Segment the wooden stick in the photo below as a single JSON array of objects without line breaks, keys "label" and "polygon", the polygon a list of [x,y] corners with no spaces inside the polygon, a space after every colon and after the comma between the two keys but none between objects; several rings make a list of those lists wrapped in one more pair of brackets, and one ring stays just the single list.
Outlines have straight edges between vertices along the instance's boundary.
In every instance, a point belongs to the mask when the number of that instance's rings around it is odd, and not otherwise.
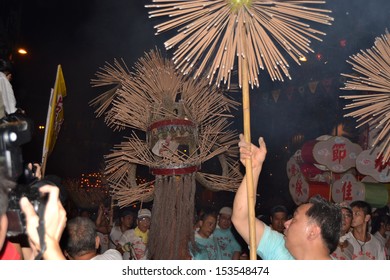
[{"label": "wooden stick", "polygon": [[[252,161],[250,158],[246,160],[246,179],[247,193],[249,230],[250,236],[249,244],[250,246],[250,260],[257,260],[256,245],[256,240],[255,217],[255,193],[253,179]],[[244,132],[245,142],[251,143],[250,111],[249,83],[248,82],[248,63],[247,59],[243,58],[239,58],[242,62],[242,82],[243,80],[242,87],[243,109]],[[244,26],[241,32],[245,32]],[[246,44],[245,40],[243,43]]]}]

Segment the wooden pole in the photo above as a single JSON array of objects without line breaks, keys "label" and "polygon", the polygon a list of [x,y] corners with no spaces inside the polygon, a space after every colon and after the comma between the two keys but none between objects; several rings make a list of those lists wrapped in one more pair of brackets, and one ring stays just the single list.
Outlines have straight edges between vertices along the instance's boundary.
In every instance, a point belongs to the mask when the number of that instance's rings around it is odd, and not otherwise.
[{"label": "wooden pole", "polygon": [[41,177],[44,178],[45,174],[47,161],[48,153],[46,152],[45,151],[42,158],[41,167]]},{"label": "wooden pole", "polygon": [[[256,245],[255,216],[255,194],[253,180],[252,161],[250,158],[246,160],[246,178],[248,209],[248,213],[249,229],[250,237],[249,241],[250,249],[250,260],[257,260]],[[248,74],[248,65],[247,56],[242,59],[241,57],[243,63],[242,68],[242,87],[243,109],[243,113],[244,137],[246,142],[251,143],[250,113],[249,83]],[[245,39],[244,42],[245,45]]]}]

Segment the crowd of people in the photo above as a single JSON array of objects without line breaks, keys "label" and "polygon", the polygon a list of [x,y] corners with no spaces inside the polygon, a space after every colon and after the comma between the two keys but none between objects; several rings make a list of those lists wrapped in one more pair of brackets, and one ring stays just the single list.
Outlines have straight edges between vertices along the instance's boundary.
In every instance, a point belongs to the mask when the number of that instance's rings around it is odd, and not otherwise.
[{"label": "crowd of people", "polygon": [[[59,188],[49,181],[43,182],[39,188],[41,203],[38,211],[26,197],[22,197],[19,202],[20,210],[16,209],[16,214],[24,213],[26,223],[22,225],[23,236],[28,237],[28,244],[24,245],[14,239],[8,237],[10,220],[8,215],[9,194],[16,185],[6,174],[5,166],[0,167],[0,259],[33,259],[106,260],[148,260],[148,240],[151,223],[152,213],[149,209],[142,208],[136,213],[130,208],[121,209],[115,216],[112,208],[108,211],[103,204],[99,206],[97,217],[93,220],[88,213],[69,218],[61,202]],[[306,203],[299,205],[291,216],[287,208],[282,205],[277,205],[270,210],[269,224],[259,219],[255,219],[255,240],[256,248],[248,248],[256,251],[259,259],[266,260],[288,260],[292,259],[313,260],[382,260],[389,259],[390,251],[390,220],[388,207],[373,210],[370,204],[364,201],[336,204],[328,201],[320,196],[314,196]],[[235,196],[233,205],[223,207],[217,211],[203,211],[194,222],[194,241],[189,246],[191,260],[233,260],[248,259],[247,252],[250,237],[248,207],[247,179],[245,175]],[[239,143],[241,163],[245,166],[248,159],[252,161],[253,185],[256,191],[267,150],[264,139],[260,137],[258,146],[245,141],[241,134]],[[0,60],[0,119],[16,112],[16,102],[10,82],[12,76],[11,67],[6,61]],[[29,168],[37,168],[33,175],[40,181],[39,165],[30,163]]]},{"label": "crowd of people", "polygon": [[[339,259],[362,260],[385,260],[388,256],[390,224],[383,223],[382,216],[388,216],[388,208],[384,211],[377,211],[377,215],[370,224],[373,215],[371,206],[366,201],[354,201],[350,204],[339,205],[328,201],[318,195],[309,199],[308,203],[301,204],[294,212],[292,218],[285,222],[283,234],[275,230],[259,219],[255,220],[257,253],[262,259],[291,259],[314,260]],[[254,183],[256,189],[267,151],[265,140],[260,136],[258,146],[245,141],[243,135],[240,135],[240,161],[245,165],[247,160],[251,158]],[[246,178],[244,178],[235,196],[232,219],[235,227],[249,245],[249,237],[248,202]],[[380,242],[378,238],[370,233],[370,229],[378,231],[382,227],[382,234],[378,233],[383,237],[385,242]],[[351,250],[347,252],[348,244],[352,244]]]},{"label": "crowd of people", "polygon": [[[67,214],[61,203],[59,188],[52,184],[45,184],[39,188],[40,194],[48,196],[44,212],[37,211],[26,197],[20,198],[20,208],[26,218],[26,232],[29,242],[29,250],[22,250],[7,237],[7,217],[8,193],[16,184],[2,175],[0,189],[0,259],[28,259],[32,258],[82,260],[148,260],[148,238],[152,214],[149,209],[143,208],[136,213],[132,208],[123,208],[115,215],[102,204],[98,210],[97,217],[93,219],[84,213],[67,220]],[[364,201],[336,204],[328,201],[320,196],[314,196],[306,203],[299,205],[291,216],[287,208],[282,205],[277,205],[270,210],[269,224],[259,219],[255,219],[255,240],[258,259],[265,260],[287,260],[291,259],[314,260],[382,260],[389,259],[389,245],[390,221],[387,207],[373,210],[369,203]],[[190,260],[233,260],[248,259],[247,252],[250,237],[249,230],[247,185],[245,176],[234,198],[233,207],[227,206],[223,207],[217,212],[203,210],[198,220],[194,219],[194,241],[190,246]],[[246,159],[251,158],[254,177],[254,187],[257,186],[263,164],[265,160],[267,151],[264,140],[260,137],[258,146],[244,141],[240,134],[240,159],[245,166]]]}]

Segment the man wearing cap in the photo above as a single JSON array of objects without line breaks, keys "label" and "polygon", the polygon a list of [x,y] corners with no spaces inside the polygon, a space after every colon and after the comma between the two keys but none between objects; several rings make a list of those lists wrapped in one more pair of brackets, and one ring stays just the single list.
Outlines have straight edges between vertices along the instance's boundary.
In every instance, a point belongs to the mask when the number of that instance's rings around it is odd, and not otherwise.
[{"label": "man wearing cap", "polygon": [[121,251],[123,254],[123,259],[126,260],[130,259],[143,260],[147,259],[147,247],[149,231],[151,219],[151,211],[147,209],[142,209],[138,211],[137,224],[137,228],[128,230],[123,234],[118,243],[121,247]]},{"label": "man wearing cap", "polygon": [[232,208],[228,207],[224,207],[220,209],[218,217],[218,226],[214,232],[214,236],[218,243],[221,250],[222,259],[227,260],[236,260],[240,259],[241,247],[235,238],[231,228],[232,222],[231,223]]},{"label": "man wearing cap", "polygon": [[348,203],[346,202],[342,202],[338,205],[341,207],[342,215],[342,227],[340,236],[339,243],[335,251],[331,254],[332,258],[340,260],[351,260],[352,258],[353,253],[354,249],[352,245],[347,239],[347,235],[349,232],[351,227],[352,221],[352,210]]}]

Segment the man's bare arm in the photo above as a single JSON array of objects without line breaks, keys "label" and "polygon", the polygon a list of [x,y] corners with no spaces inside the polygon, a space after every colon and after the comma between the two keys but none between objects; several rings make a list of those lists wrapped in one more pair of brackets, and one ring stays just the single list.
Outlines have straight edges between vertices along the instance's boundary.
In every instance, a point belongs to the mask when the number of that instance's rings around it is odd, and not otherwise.
[{"label": "man's bare arm", "polygon": [[[245,175],[243,180],[235,196],[233,207],[232,221],[238,233],[242,236],[245,241],[249,244],[249,228],[248,207],[247,186],[246,182],[247,178]],[[253,179],[254,193],[256,193],[259,178],[266,155],[267,151],[265,143],[262,137],[259,138],[259,147],[245,141],[244,137],[241,133],[239,145],[240,149],[240,159],[245,167],[246,159],[252,158]],[[264,223],[256,218],[255,224],[256,234],[256,244],[258,245],[264,230]]]}]

